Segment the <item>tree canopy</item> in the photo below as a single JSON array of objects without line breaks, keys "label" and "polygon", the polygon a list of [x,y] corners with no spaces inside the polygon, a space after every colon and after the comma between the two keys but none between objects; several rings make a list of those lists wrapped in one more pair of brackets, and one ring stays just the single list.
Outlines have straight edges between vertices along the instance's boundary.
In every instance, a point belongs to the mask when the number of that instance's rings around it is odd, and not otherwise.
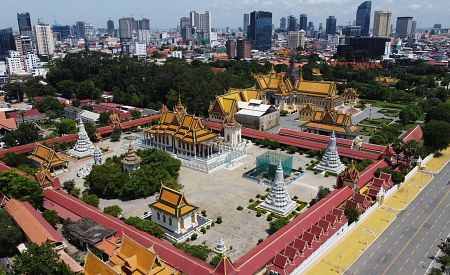
[{"label": "tree canopy", "polygon": [[135,227],[138,229],[150,234],[158,238],[163,238],[165,234],[163,229],[157,224],[149,220],[143,220],[138,217],[130,217],[124,220],[126,221],[124,222]]},{"label": "tree canopy", "polygon": [[16,246],[24,241],[24,235],[21,230],[14,222],[4,209],[0,209],[0,248],[1,246],[0,253],[0,257],[5,257],[12,256],[18,252]]},{"label": "tree canopy", "polygon": [[25,176],[20,175],[13,170],[2,172],[0,174],[0,191],[8,197],[16,199],[22,201],[27,201],[35,207],[41,206],[43,199],[43,193],[42,189],[39,184],[35,181]]},{"label": "tree canopy", "polygon": [[5,134],[3,138],[3,141],[10,147],[32,143],[38,140],[39,138],[39,130],[35,125],[31,124],[29,124],[21,123],[15,131]]}]

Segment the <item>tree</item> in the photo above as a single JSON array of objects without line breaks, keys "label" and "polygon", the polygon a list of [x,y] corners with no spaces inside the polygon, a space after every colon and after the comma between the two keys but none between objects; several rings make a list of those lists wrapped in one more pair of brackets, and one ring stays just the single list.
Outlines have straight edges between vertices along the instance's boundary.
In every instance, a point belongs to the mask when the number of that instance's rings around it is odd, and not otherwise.
[{"label": "tree", "polygon": [[121,129],[119,128],[114,128],[113,133],[111,135],[111,142],[115,142],[120,141],[121,133]]},{"label": "tree", "polygon": [[58,215],[56,211],[52,210],[45,210],[42,214],[42,215],[47,222],[54,227],[56,227],[56,225],[60,223],[60,220]]},{"label": "tree", "polygon": [[25,240],[24,235],[4,209],[0,209],[0,250],[0,257],[5,257],[12,256],[18,252],[16,247]]},{"label": "tree", "polygon": [[66,191],[66,192],[70,194],[73,189],[74,191],[75,187],[75,180],[73,179],[65,181],[64,181],[62,185],[62,189]]},{"label": "tree", "polygon": [[427,122],[423,128],[424,134],[424,145],[429,148],[433,151],[442,150],[447,148],[450,142],[450,123],[443,121],[432,120],[429,122]]},{"label": "tree", "polygon": [[86,203],[98,208],[99,202],[99,197],[94,194],[89,194],[86,192],[84,192],[82,196],[82,200]]},{"label": "tree", "polygon": [[51,118],[57,118],[63,115],[64,107],[55,97],[49,96],[47,96],[43,98],[38,102],[34,104],[35,109],[36,108],[41,112],[45,113]]},{"label": "tree", "polygon": [[288,219],[284,217],[280,217],[270,222],[269,234],[273,234],[274,233],[286,225],[289,221]]},{"label": "tree", "polygon": [[39,139],[39,130],[35,125],[22,123],[18,127],[15,131],[5,134],[3,140],[7,145],[11,147],[19,145],[22,145],[35,142]]},{"label": "tree", "polygon": [[200,245],[191,245],[185,242],[181,243],[179,243],[175,244],[176,247],[186,252],[191,255],[204,261],[206,261],[207,258],[211,250],[205,245],[204,244]]},{"label": "tree", "polygon": [[0,174],[0,191],[8,197],[12,197],[18,200],[23,201],[27,201],[35,207],[40,206],[43,200],[43,193],[42,189],[39,184],[35,181],[25,176],[20,175],[13,170],[2,172]]},{"label": "tree", "polygon": [[77,130],[77,125],[75,120],[67,118],[62,118],[64,119],[61,119],[57,126],[57,130],[59,135],[70,134],[75,133]]},{"label": "tree", "polygon": [[436,106],[432,107],[427,113],[426,118],[426,122],[430,122],[432,120],[438,120],[445,121],[449,123],[450,123],[450,103],[441,103]]},{"label": "tree", "polygon": [[109,112],[104,112],[100,114],[99,119],[99,124],[102,125],[108,125],[110,120],[110,117],[111,113]]},{"label": "tree", "polygon": [[70,80],[62,80],[56,84],[56,88],[59,93],[60,93],[62,97],[67,99],[71,99],[75,96],[78,89],[79,85],[77,82]]},{"label": "tree", "polygon": [[131,113],[133,119],[136,119],[141,118],[142,114],[141,116],[141,112],[134,110],[132,110]]},{"label": "tree", "polygon": [[117,217],[121,214],[123,210],[117,205],[113,205],[104,208],[103,212],[112,216]]},{"label": "tree", "polygon": [[402,122],[403,125],[405,125],[411,122],[413,122],[417,120],[420,116],[422,112],[422,110],[417,105],[413,104],[411,104],[402,109],[399,114],[399,117]]},{"label": "tree", "polygon": [[421,150],[421,143],[420,143],[415,140],[411,140],[407,142],[402,146],[402,151],[406,159],[406,161],[409,165],[409,163],[413,157],[418,158],[419,154]]},{"label": "tree", "polygon": [[88,135],[91,140],[95,140],[95,138],[96,126],[93,124],[89,122],[85,122],[87,123],[84,123],[85,129]]},{"label": "tree", "polygon": [[76,93],[77,98],[81,100],[82,99],[99,99],[101,94],[100,89],[97,88],[92,80],[85,80],[80,83]]},{"label": "tree", "polygon": [[124,220],[126,221],[124,222],[135,227],[138,229],[150,234],[158,238],[163,238],[165,234],[164,230],[157,224],[149,220],[143,220],[138,217],[130,217]]},{"label": "tree", "polygon": [[5,163],[7,165],[11,167],[16,167],[23,164],[29,164],[29,159],[23,154],[17,154],[13,152],[8,152],[3,159],[3,160]]},{"label": "tree", "polygon": [[59,256],[53,248],[53,245],[49,243],[45,243],[39,246],[30,242],[25,252],[17,256],[14,261],[13,268],[15,274],[34,275],[40,274],[46,275],[61,274],[59,275],[74,274],[70,270],[68,266],[59,260]]},{"label": "tree", "polygon": [[321,187],[323,186],[319,187],[319,190],[317,194],[317,199],[320,200],[323,198],[324,198],[330,193],[331,193],[330,189],[326,187]]},{"label": "tree", "polygon": [[358,221],[360,215],[359,211],[355,208],[345,208],[344,213],[348,220],[349,225],[350,224],[354,222]]}]

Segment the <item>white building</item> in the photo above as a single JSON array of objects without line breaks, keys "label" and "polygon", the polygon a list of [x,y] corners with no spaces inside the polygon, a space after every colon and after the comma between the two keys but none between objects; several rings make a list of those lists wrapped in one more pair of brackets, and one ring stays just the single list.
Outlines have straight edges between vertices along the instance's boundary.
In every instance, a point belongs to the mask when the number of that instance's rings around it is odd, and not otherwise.
[{"label": "white building", "polygon": [[176,58],[182,59],[183,57],[182,51],[171,51],[171,57]]},{"label": "white building", "polygon": [[38,61],[40,61],[37,56],[36,54],[31,54],[31,53],[26,55],[24,61],[25,67],[25,71],[30,74],[33,73],[33,69],[37,68],[38,66]]},{"label": "white building", "polygon": [[90,123],[95,125],[97,124],[99,120],[100,114],[91,111],[85,110],[83,110],[80,114],[79,112],[79,116],[84,123]]},{"label": "white building", "polygon": [[191,27],[196,28],[196,32],[200,32],[204,33],[204,37],[208,39],[210,39],[211,35],[211,25],[212,27],[211,20],[211,14],[209,11],[205,11],[205,13],[198,13],[194,11],[191,11],[190,14]]},{"label": "white building", "polygon": [[300,44],[300,33],[297,31],[290,31],[288,34],[287,41],[288,39],[288,48],[291,49],[297,49]]},{"label": "white building", "polygon": [[6,67],[6,62],[4,61],[0,61],[0,76],[6,76],[7,72]]},{"label": "white building", "polygon": [[145,59],[147,56],[147,44],[143,43],[136,42],[134,46],[134,55],[138,57],[138,59]]},{"label": "white building", "polygon": [[138,30],[137,33],[138,41],[145,44],[145,45],[149,45],[150,43],[151,33],[150,35],[150,30]]},{"label": "white building", "polygon": [[6,60],[8,66],[8,70],[10,75],[15,74],[23,74],[24,72],[24,70],[20,55],[21,54],[17,51],[10,51],[9,54],[9,56]]},{"label": "white building", "polygon": [[39,55],[46,55],[50,56],[53,55],[54,51],[54,43],[53,32],[50,27],[50,26],[39,21],[39,23],[34,27],[35,31],[36,42],[37,50]]}]

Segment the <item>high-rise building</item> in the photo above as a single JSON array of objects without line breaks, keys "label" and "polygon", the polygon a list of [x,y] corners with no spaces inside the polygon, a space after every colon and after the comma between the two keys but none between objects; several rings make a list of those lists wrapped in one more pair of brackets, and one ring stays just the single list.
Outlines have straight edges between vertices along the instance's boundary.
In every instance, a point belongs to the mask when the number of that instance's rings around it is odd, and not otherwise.
[{"label": "high-rise building", "polygon": [[192,31],[190,23],[190,18],[186,17],[182,17],[181,19],[180,17],[180,30],[183,41],[185,41],[185,42],[191,39],[192,33]]},{"label": "high-rise building", "polygon": [[124,17],[119,19],[119,37],[121,40],[122,41],[128,41],[132,39],[132,37],[133,23],[134,19],[130,17]]},{"label": "high-rise building", "polygon": [[72,35],[71,31],[71,27],[68,25],[61,25],[56,24],[52,25],[52,30],[56,36],[56,40],[59,41],[63,41]]},{"label": "high-rise building", "polygon": [[13,74],[22,73],[24,72],[23,64],[21,58],[21,54],[17,51],[13,51],[12,49],[9,53],[9,57],[6,58],[6,62],[8,66],[8,68],[9,74]]},{"label": "high-rise building", "polygon": [[19,34],[15,34],[14,37],[15,48],[17,52],[19,52],[22,57],[23,54],[23,48],[22,44],[21,35]]},{"label": "high-rise building", "polygon": [[250,23],[248,33],[248,38],[250,41],[253,48],[259,50],[270,50],[272,41],[272,13],[264,11],[253,11],[250,15]]},{"label": "high-rise building", "polygon": [[391,12],[387,11],[375,11],[374,19],[373,36],[376,37],[389,37],[391,33],[391,16],[392,16]]},{"label": "high-rise building", "polygon": [[236,57],[239,59],[246,59],[251,58],[251,47],[252,49],[251,43],[244,39],[239,39],[237,40]]},{"label": "high-rise building", "polygon": [[356,15],[356,25],[361,27],[361,35],[364,36],[369,36],[370,26],[371,6],[372,2],[370,1],[366,1],[361,4],[358,7]]},{"label": "high-rise building", "polygon": [[305,46],[305,33],[307,33],[303,30],[299,30],[301,31],[289,32],[288,35],[288,48],[290,48],[292,50],[296,50],[299,46],[302,48],[306,47]]},{"label": "high-rise building", "polygon": [[80,39],[81,38],[85,38],[85,27],[86,23],[83,21],[77,21],[74,26],[74,32],[73,32],[76,37]]},{"label": "high-rise building", "polygon": [[41,20],[38,20],[38,24],[34,26],[34,30],[36,42],[37,53],[40,55],[45,55],[49,56],[53,55],[54,49],[54,47],[53,32],[48,24],[44,24]]},{"label": "high-rise building", "polygon": [[244,36],[247,36],[248,28],[250,22],[249,15],[250,14],[244,14],[243,21],[243,30]]},{"label": "high-rise building", "polygon": [[24,55],[30,53],[34,53],[33,45],[34,43],[32,38],[28,36],[21,36],[22,48],[23,53]]},{"label": "high-rise building", "polygon": [[33,31],[31,23],[30,14],[27,12],[23,12],[25,13],[17,13],[17,16],[19,31],[21,35],[26,36],[33,37]]},{"label": "high-rise building", "polygon": [[107,28],[108,34],[113,35],[114,33],[114,21],[110,19],[107,22]]},{"label": "high-rise building", "polygon": [[349,25],[350,26],[345,26],[342,30],[342,34],[344,34],[346,36],[358,37],[362,36],[362,28],[361,26]]},{"label": "high-rise building", "polygon": [[413,21],[413,17],[397,17],[396,28],[396,33],[398,37],[403,38],[409,37],[412,35]]},{"label": "high-rise building", "polygon": [[303,30],[306,31],[308,27],[307,14],[300,14],[299,21],[299,30]]},{"label": "high-rise building", "polygon": [[291,15],[290,15],[287,20],[287,29],[290,33],[292,31],[296,31],[298,30],[297,23],[297,18],[295,16]]},{"label": "high-rise building", "polygon": [[6,28],[4,29],[0,29],[0,56],[5,55],[7,55],[9,51],[14,50],[15,50],[15,42],[12,28]]},{"label": "high-rise building", "polygon": [[281,17],[280,20],[280,29],[284,31],[287,29],[287,22],[286,17]]},{"label": "high-rise building", "polygon": [[211,35],[211,14],[209,11],[205,11],[205,13],[198,13],[194,11],[191,11],[190,14],[191,27],[195,29],[197,31],[195,32],[203,33],[203,37],[208,40],[210,39]]},{"label": "high-rise building", "polygon": [[335,35],[336,33],[336,23],[337,21],[335,17],[333,16],[329,16],[326,20],[326,34]]},{"label": "high-rise building", "polygon": [[146,18],[144,18],[140,20],[136,20],[136,30],[150,30],[150,20]]},{"label": "high-rise building", "polygon": [[226,52],[229,59],[234,59],[236,56],[237,45],[236,40],[234,40],[230,39],[226,41]]},{"label": "high-rise building", "polygon": [[88,47],[92,44],[94,44],[97,38],[96,36],[95,29],[93,25],[89,23],[86,23],[85,26],[85,46]]},{"label": "high-rise building", "polygon": [[411,31],[412,35],[414,35],[416,31],[417,21],[413,20],[412,23],[412,27]]}]

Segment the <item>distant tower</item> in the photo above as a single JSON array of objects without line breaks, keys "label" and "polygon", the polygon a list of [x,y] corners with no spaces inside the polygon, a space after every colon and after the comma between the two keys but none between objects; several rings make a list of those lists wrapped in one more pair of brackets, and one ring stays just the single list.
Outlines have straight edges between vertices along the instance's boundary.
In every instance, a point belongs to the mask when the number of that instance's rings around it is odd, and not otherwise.
[{"label": "distant tower", "polygon": [[288,193],[287,188],[284,181],[284,175],[282,165],[280,161],[277,167],[273,184],[265,201],[259,205],[260,207],[284,216],[288,215],[292,210],[294,210],[297,205],[294,201],[292,201]]},{"label": "distant tower", "polygon": [[345,165],[341,163],[338,153],[336,143],[336,139],[334,131],[333,131],[327,148],[320,162],[316,167],[316,169],[324,171],[332,172],[333,173],[338,174],[345,170]]},{"label": "distant tower", "polygon": [[94,151],[93,154],[94,161],[94,165],[101,165],[102,163],[102,152],[98,146],[96,146]]},{"label": "distant tower", "polygon": [[139,169],[141,161],[141,158],[138,156],[130,142],[128,149],[128,150],[124,158],[122,159],[123,169],[128,173],[132,172],[134,170]]}]

